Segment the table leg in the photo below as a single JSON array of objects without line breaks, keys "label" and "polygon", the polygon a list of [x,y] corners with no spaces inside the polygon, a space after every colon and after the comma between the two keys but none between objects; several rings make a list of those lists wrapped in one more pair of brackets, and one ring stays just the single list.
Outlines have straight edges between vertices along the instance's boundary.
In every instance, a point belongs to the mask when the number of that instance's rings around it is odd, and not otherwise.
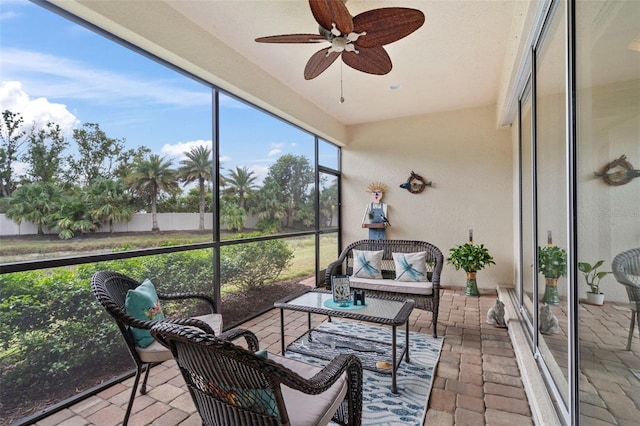
[{"label": "table leg", "polygon": [[392,379],[391,392],[395,394],[397,394],[396,379],[396,356],[397,358],[396,351],[396,327],[394,324],[392,327]]},{"label": "table leg", "polygon": [[312,325],[311,322],[311,312],[309,312],[308,315],[308,330],[310,330]]},{"label": "table leg", "polygon": [[284,323],[284,313],[282,307],[280,310],[281,334],[281,353],[283,357],[285,354],[285,342]]},{"label": "table leg", "polygon": [[405,347],[406,355],[406,362],[408,363],[410,362],[409,351],[409,320],[407,320],[406,325],[406,329],[405,333],[406,337]]}]

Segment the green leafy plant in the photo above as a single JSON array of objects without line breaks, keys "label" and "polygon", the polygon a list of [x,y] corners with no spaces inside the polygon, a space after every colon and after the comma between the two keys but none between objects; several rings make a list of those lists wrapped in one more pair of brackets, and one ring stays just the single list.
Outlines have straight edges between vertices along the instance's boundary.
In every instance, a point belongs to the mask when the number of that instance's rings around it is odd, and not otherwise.
[{"label": "green leafy plant", "polygon": [[462,269],[466,272],[476,272],[491,264],[495,264],[495,263],[487,248],[485,248],[483,244],[478,245],[470,243],[466,243],[450,249],[450,255],[447,259],[447,263],[452,264],[456,270]]},{"label": "green leafy plant", "polygon": [[[242,292],[259,289],[272,282],[276,282],[280,274],[290,266],[294,256],[293,252],[283,240],[269,240],[228,246],[222,251],[220,269],[222,286],[235,285]],[[250,233],[246,234],[239,234],[239,237],[254,237],[260,235],[259,233]]]},{"label": "green leafy plant", "polygon": [[554,278],[556,279],[562,276],[566,276],[567,264],[567,255],[566,250],[556,246],[546,246],[544,247],[538,246],[538,261],[540,273],[541,273],[547,278]]},{"label": "green leafy plant", "polygon": [[602,271],[598,272],[597,270],[604,262],[604,260],[600,260],[592,265],[587,262],[578,262],[578,268],[585,278],[587,284],[591,289],[590,293],[601,294],[599,289],[600,281],[606,275],[612,273],[608,271]]}]

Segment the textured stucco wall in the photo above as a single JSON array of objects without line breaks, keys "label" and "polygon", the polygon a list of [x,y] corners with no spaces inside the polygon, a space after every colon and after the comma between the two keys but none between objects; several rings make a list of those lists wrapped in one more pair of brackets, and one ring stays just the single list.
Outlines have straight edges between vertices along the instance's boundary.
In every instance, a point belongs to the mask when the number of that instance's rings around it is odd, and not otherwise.
[{"label": "textured stucco wall", "polygon": [[[510,128],[495,128],[495,106],[456,111],[353,126],[349,128],[349,143],[343,150],[343,217],[343,244],[368,237],[368,231],[360,227],[365,208],[371,197],[365,190],[370,181],[379,180],[390,186],[383,199],[388,205],[388,214],[392,227],[387,229],[387,238],[426,240],[438,246],[447,258],[450,248],[467,241],[469,227],[474,229],[474,242],[486,244],[497,263],[478,273],[479,288],[493,289],[498,284],[513,284],[513,160]],[[421,194],[412,194],[398,185],[406,181],[412,170],[434,183]],[[463,271],[456,271],[449,265],[445,265],[442,282],[446,286],[465,286],[466,277]]]}]

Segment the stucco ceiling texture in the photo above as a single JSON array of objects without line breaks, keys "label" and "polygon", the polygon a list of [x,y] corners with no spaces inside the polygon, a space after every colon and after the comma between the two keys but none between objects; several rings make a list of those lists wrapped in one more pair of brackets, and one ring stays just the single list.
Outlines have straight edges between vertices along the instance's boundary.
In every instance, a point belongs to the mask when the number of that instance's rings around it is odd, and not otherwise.
[{"label": "stucco ceiling texture", "polygon": [[[394,66],[391,72],[382,76],[363,73],[350,68],[339,59],[314,80],[305,80],[303,76],[304,67],[312,54],[330,44],[268,44],[254,42],[255,38],[277,34],[317,33],[318,26],[305,0],[272,0],[198,1],[168,0],[168,4],[178,12],[278,80],[345,125],[372,122],[387,119],[496,104],[501,87],[511,70],[505,63],[512,59],[513,39],[518,37],[515,21],[519,12],[518,0],[424,0],[383,1],[361,0],[348,0],[346,4],[352,16],[368,10],[392,6],[419,9],[425,14],[425,24],[409,36],[385,46]],[[340,104],[341,78],[345,102]],[[389,89],[394,84],[402,85],[398,91]]]}]

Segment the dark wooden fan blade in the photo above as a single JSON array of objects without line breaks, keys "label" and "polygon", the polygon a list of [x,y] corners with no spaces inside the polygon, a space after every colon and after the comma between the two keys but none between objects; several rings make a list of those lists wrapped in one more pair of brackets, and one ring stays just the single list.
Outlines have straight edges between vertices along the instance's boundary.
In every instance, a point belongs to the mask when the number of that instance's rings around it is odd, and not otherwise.
[{"label": "dark wooden fan blade", "polygon": [[318,34],[287,34],[285,35],[278,35],[262,37],[254,39],[256,42],[267,43],[315,43],[324,41],[328,41],[325,37]]},{"label": "dark wooden fan blade", "polygon": [[361,13],[353,18],[354,28],[354,32],[359,33],[365,31],[367,34],[358,38],[357,43],[358,47],[368,48],[385,45],[394,42],[407,36],[422,26],[425,21],[425,15],[420,11],[415,9],[390,7],[392,8],[381,8]]},{"label": "dark wooden fan blade", "polygon": [[306,80],[310,80],[318,76],[325,70],[340,56],[340,52],[331,52],[327,57],[328,48],[321,50],[317,52],[310,58],[305,67],[304,73],[304,77]]},{"label": "dark wooden fan blade", "polygon": [[371,74],[382,75],[386,74],[391,71],[392,67],[391,59],[386,51],[381,45],[377,47],[369,48],[358,48],[359,53],[343,51],[342,54],[342,59],[344,63],[353,68],[360,71]]},{"label": "dark wooden fan blade", "polygon": [[353,20],[347,8],[342,0],[309,0],[310,8],[315,19],[320,26],[328,30],[332,30],[332,23],[335,23],[338,30],[343,34],[347,34],[353,32]]}]

